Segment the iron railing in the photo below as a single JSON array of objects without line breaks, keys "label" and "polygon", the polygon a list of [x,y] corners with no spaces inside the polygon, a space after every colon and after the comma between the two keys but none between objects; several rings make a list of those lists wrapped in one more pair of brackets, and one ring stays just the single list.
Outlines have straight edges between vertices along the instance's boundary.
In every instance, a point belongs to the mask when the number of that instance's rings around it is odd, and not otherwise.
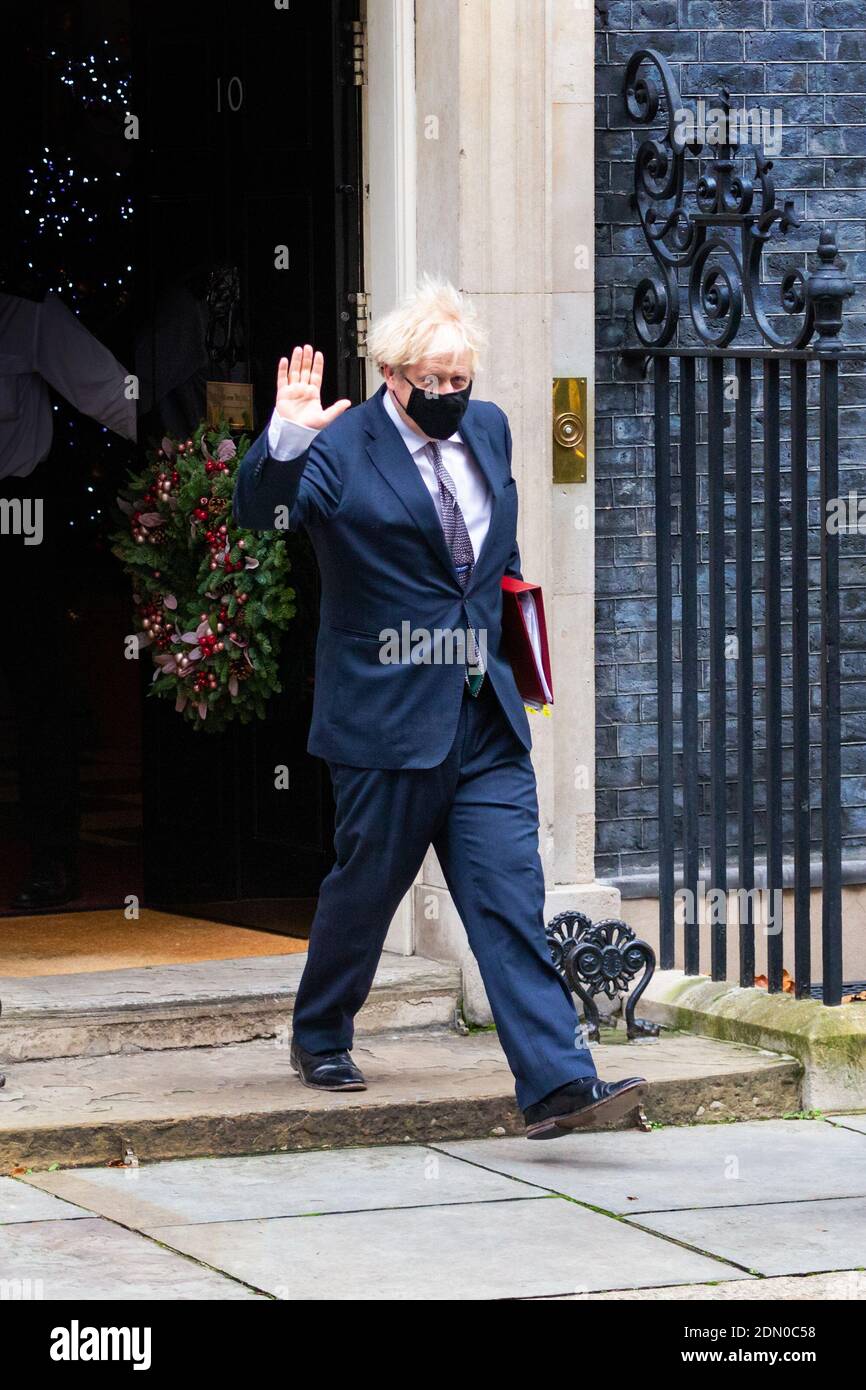
[{"label": "iron railing", "polygon": [[[826,525],[827,505],[839,492],[839,363],[848,355],[861,361],[866,352],[846,354],[840,342],[844,301],[852,292],[830,231],[821,232],[816,270],[794,269],[775,287],[761,281],[764,248],[799,224],[791,202],[777,207],[771,162],[757,149],[752,178],[742,168],[743,155],[731,138],[729,93],[721,92],[722,138],[710,147],[686,142],[682,101],[668,61],[653,49],[639,49],[626,67],[625,96],[631,121],[650,128],[636,153],[633,202],[656,266],[635,288],[633,318],[639,345],[621,350],[623,363],[652,370],[654,409],[658,708],[660,965],[674,966],[677,894],[696,909],[683,917],[685,972],[701,972],[699,902],[707,901],[712,979],[726,978],[729,888],[735,882],[739,912],[739,983],[753,985],[756,965],[756,891],[753,555],[753,416],[763,414],[765,665],[764,685],[766,817],[764,890],[768,988],[783,988],[783,610],[780,477],[782,396],[790,390],[792,675],[794,969],[795,993],[802,998],[812,990],[810,919],[811,857],[807,402],[810,373],[818,374],[821,490],[820,649],[822,966],[821,996],[826,1004],[839,1004],[842,996],[839,533]],[[708,844],[700,844],[698,518],[698,412],[706,414],[709,683]],[[671,418],[672,371],[679,390],[680,630],[681,645],[682,817],[675,816],[674,703],[674,574]],[[734,399],[736,654],[736,714],[728,711],[725,521],[725,409]],[[736,727],[736,864],[729,863],[727,733],[733,716]],[[686,188],[686,153],[700,161],[693,191]],[[687,313],[681,314],[679,272],[688,272]],[[701,882],[701,848],[709,848],[709,890]]]}]

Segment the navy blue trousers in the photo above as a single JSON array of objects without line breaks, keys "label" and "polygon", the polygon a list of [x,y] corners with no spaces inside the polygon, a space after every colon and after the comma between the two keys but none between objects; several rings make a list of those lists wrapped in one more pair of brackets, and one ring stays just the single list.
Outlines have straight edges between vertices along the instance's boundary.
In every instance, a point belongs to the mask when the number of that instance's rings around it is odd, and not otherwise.
[{"label": "navy blue trousers", "polygon": [[570,1080],[598,1075],[590,1051],[585,1045],[571,994],[552,963],[544,933],[544,879],[538,848],[537,786],[530,756],[512,731],[487,677],[477,698],[464,695],[455,739],[446,760],[432,769],[367,769],[329,763],[336,800],[335,843],[337,861],[321,887],[293,1017],[293,1033],[300,1045],[312,1053],[352,1048],[355,1016],[368,996],[393,914],[417,875],[429,846],[433,845],[483,979],[500,1042],[514,1076],[517,1105],[523,1109]]}]

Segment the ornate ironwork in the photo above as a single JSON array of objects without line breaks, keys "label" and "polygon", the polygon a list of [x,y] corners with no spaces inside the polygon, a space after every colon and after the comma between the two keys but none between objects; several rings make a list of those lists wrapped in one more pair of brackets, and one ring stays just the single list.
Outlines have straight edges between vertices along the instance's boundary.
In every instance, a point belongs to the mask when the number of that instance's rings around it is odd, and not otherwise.
[{"label": "ornate ironwork", "polygon": [[626,923],[618,919],[606,919],[595,924],[584,914],[577,911],[566,911],[551,919],[546,928],[548,944],[554,964],[568,986],[582,1001],[585,1021],[590,1041],[599,1040],[599,1013],[593,997],[602,994],[611,999],[626,993],[638,972],[643,968],[644,974],[637,987],[629,995],[624,1011],[629,1039],[658,1036],[659,1024],[634,1017],[635,1006],[655,970],[655,953],[648,943],[639,939]]},{"label": "ornate ironwork", "polygon": [[210,271],[207,293],[206,349],[209,357],[209,369],[213,377],[220,372],[231,372],[244,353],[244,335],[240,304],[241,295],[239,270],[235,266],[219,265]]},{"label": "ornate ironwork", "polygon": [[[760,275],[764,250],[773,236],[801,225],[790,200],[777,207],[772,160],[753,144],[754,175],[738,172],[739,145],[732,140],[730,93],[722,88],[712,147],[687,136],[698,133],[694,113],[684,107],[670,63],[655,49],[641,47],[629,59],[624,82],[627,109],[633,122],[650,127],[660,118],[665,127],[652,131],[640,145],[635,158],[634,202],[647,243],[660,269],[641,279],[634,293],[633,319],[639,339],[648,347],[665,347],[675,335],[679,314],[678,270],[689,269],[688,303],[691,322],[700,341],[711,349],[723,349],[735,341],[746,307],[765,345],[782,350],[805,349],[818,325],[817,353],[838,353],[843,301],[854,289],[835,265],[838,250],[831,232],[824,231],[817,251],[823,267],[810,277],[805,269],[792,269],[776,287],[765,285]],[[709,164],[698,176],[693,192],[686,189],[686,153],[701,160],[703,150],[712,148]],[[779,293],[779,303],[771,306],[771,290]],[[687,197],[695,207],[686,209]]]}]

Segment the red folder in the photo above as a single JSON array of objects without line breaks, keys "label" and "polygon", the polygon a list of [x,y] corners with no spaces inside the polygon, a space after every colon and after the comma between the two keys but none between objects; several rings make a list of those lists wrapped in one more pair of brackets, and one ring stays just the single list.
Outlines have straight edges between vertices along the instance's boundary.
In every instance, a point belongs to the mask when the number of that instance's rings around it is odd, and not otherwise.
[{"label": "red folder", "polygon": [[539,708],[554,704],[548,640],[541,586],[506,576],[501,581],[503,596],[502,623],[503,649],[511,665],[518,691],[526,704]]}]

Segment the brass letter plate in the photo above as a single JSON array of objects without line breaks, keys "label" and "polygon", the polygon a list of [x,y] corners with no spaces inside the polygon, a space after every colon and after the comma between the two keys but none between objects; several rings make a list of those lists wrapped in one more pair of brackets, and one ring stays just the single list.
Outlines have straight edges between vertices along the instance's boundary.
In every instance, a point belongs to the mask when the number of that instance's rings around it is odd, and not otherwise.
[{"label": "brass letter plate", "polygon": [[206,405],[207,423],[212,428],[217,427],[221,419],[226,419],[232,431],[251,430],[253,419],[253,386],[246,383],[207,381],[206,386]]},{"label": "brass letter plate", "polygon": [[585,483],[587,479],[587,437],[586,420],[587,378],[556,378],[553,382],[553,480],[554,484],[569,483]]}]

